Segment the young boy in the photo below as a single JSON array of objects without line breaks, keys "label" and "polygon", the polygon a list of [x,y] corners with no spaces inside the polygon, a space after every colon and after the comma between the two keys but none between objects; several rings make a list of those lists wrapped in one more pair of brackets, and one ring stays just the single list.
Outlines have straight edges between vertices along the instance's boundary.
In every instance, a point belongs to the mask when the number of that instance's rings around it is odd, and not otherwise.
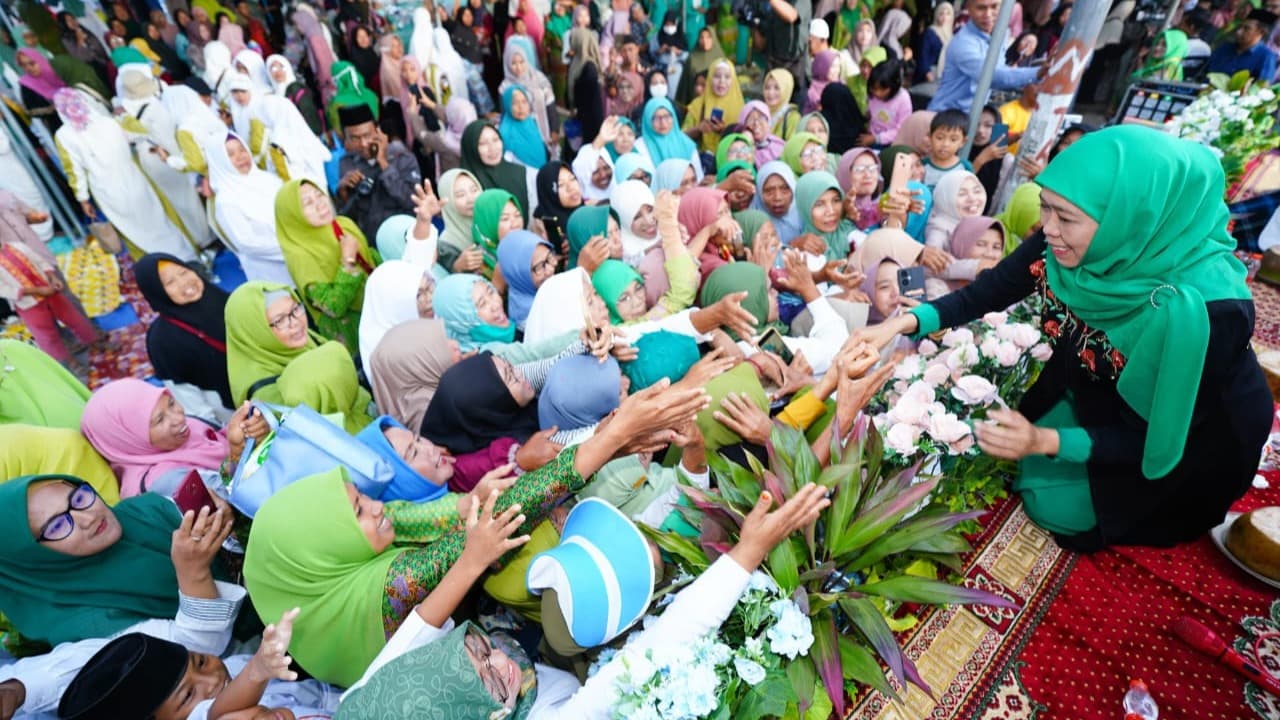
[{"label": "young boy", "polygon": [[[40,349],[81,376],[87,376],[87,368],[73,358],[64,343],[57,326],[58,320],[67,326],[81,343],[88,344],[98,339],[99,332],[80,309],[63,283],[53,262],[32,248],[12,226],[5,224],[0,227],[0,297],[12,306],[30,331]],[[48,215],[26,208],[23,217],[27,224],[38,224],[48,219]]]},{"label": "young boy", "polygon": [[965,142],[969,116],[958,110],[946,110],[936,114],[930,123],[930,154],[923,162],[925,169],[925,184],[932,190],[946,173],[960,168],[972,172],[973,168],[969,161],[961,158],[958,154]]}]

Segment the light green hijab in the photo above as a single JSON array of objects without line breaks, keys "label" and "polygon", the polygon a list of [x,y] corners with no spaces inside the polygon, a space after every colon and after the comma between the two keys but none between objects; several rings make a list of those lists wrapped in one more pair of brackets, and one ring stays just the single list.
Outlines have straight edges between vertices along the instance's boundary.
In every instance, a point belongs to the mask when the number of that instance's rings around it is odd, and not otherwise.
[{"label": "light green hijab", "polygon": [[743,246],[751,250],[756,236],[765,224],[772,223],[772,219],[764,211],[756,209],[748,209],[733,213],[733,217],[742,230]]},{"label": "light green hijab", "polygon": [[769,306],[768,290],[770,283],[765,270],[752,262],[731,262],[718,267],[708,275],[702,287],[700,301],[702,307],[709,307],[729,294],[746,291],[748,295],[741,303],[742,307],[755,317],[755,328],[758,333],[768,322]]},{"label": "light green hijab", "polygon": [[459,625],[442,638],[397,657],[382,668],[363,686],[351,694],[339,707],[335,720],[369,720],[375,718],[430,718],[434,720],[474,720],[478,718],[508,717],[517,720],[526,719],[536,700],[536,685],[527,683],[510,715],[504,715],[505,709],[489,694],[466,651],[465,639],[468,634],[486,635],[468,620]]},{"label": "light green hijab", "polygon": [[767,397],[752,365],[745,362],[707,382],[705,389],[710,398],[710,404],[697,415],[696,422],[704,439],[705,448],[708,453],[713,453],[724,447],[742,442],[742,438],[715,419],[714,412],[721,412],[721,403],[731,393],[745,393],[751,402],[767,413],[769,405]]},{"label": "light green hijab", "polygon": [[857,228],[842,214],[835,230],[830,232],[822,232],[815,227],[812,220],[812,209],[820,197],[828,190],[834,190],[844,198],[836,177],[825,171],[803,173],[796,185],[796,207],[802,218],[802,232],[816,235],[824,240],[827,246],[826,260],[843,260],[850,251],[849,234]]},{"label": "light green hijab", "polygon": [[291,406],[305,404],[322,414],[343,413],[347,431],[357,432],[371,421],[368,412],[370,396],[358,383],[354,363],[345,347],[334,341],[328,341],[311,331],[306,345],[297,349],[285,347],[271,330],[267,322],[265,294],[271,292],[289,292],[296,302],[302,303],[295,290],[283,285],[255,280],[240,286],[228,298],[224,313],[226,323],[228,375],[234,401],[238,404],[247,399],[249,389],[260,380],[278,375],[276,382],[264,386],[254,394],[254,399]]},{"label": "light green hijab", "polygon": [[1167,29],[1157,36],[1156,42],[1163,39],[1166,48],[1163,57],[1159,59],[1148,57],[1143,66],[1133,73],[1133,78],[1138,79],[1150,77],[1166,80],[1181,81],[1183,77],[1182,63],[1186,56],[1189,49],[1188,37],[1183,31],[1175,29]]},{"label": "light green hijab", "polygon": [[12,339],[0,339],[0,424],[18,423],[79,430],[81,414],[91,393],[77,378],[49,356],[34,346]]},{"label": "light green hijab", "polygon": [[1040,186],[1028,181],[1015,189],[1005,210],[997,218],[1006,227],[1005,254],[1009,254],[1023,241],[1034,226],[1040,222]]},{"label": "light green hijab", "polygon": [[[278,192],[274,204],[277,237],[291,277],[297,288],[305,291],[310,284],[331,282],[342,265],[340,244],[332,226],[314,227],[303,216],[300,194],[302,183],[315,184],[305,179],[295,179],[284,184]],[[359,254],[370,267],[377,266],[377,257],[370,249],[364,235],[351,219],[336,215],[336,222],[344,233],[353,235],[358,240]],[[357,300],[356,309],[361,305]]]},{"label": "light green hijab", "polygon": [[[781,157],[782,161],[799,177],[805,173],[801,160],[801,155],[805,147],[810,143],[819,145],[825,148],[825,145],[817,135],[804,131],[796,131],[785,144]],[[804,119],[799,127],[804,127]]]},{"label": "light green hijab", "polygon": [[3,430],[4,442],[0,444],[0,482],[13,478],[31,475],[53,474],[74,476],[88,482],[108,506],[115,506],[120,500],[120,482],[108,464],[78,429],[43,427],[26,424],[5,424]]},{"label": "light green hijab", "polygon": [[1099,227],[1079,266],[1067,269],[1046,251],[1047,283],[1065,305],[1091,327],[1102,330],[1127,359],[1116,386],[1122,398],[1148,423],[1142,466],[1144,476],[1154,479],[1168,474],[1181,461],[1204,366],[1210,331],[1206,303],[1218,300],[1251,298],[1243,265],[1233,254],[1237,243],[1227,234],[1228,212],[1223,200],[1225,177],[1220,163],[1205,146],[1136,125],[1121,125],[1088,134],[1059,154],[1036,179],[1043,188],[1056,192],[1097,222]]},{"label": "light green hijab", "polygon": [[302,610],[295,621],[290,651],[299,664],[317,679],[345,687],[356,683],[387,641],[381,616],[389,566],[404,549],[390,548],[376,554],[359,527],[345,486],[349,479],[345,467],[336,467],[331,471],[301,479],[277,491],[255,515],[244,561],[245,584],[259,616],[270,621],[296,606]]},{"label": "light green hijab", "polygon": [[455,168],[444,173],[439,181],[440,197],[444,219],[444,230],[440,236],[440,242],[451,246],[460,251],[465,251],[474,245],[472,234],[473,218],[464,217],[452,201],[453,187],[458,178],[465,175],[479,187],[482,187],[478,179],[469,171],[459,168]]}]

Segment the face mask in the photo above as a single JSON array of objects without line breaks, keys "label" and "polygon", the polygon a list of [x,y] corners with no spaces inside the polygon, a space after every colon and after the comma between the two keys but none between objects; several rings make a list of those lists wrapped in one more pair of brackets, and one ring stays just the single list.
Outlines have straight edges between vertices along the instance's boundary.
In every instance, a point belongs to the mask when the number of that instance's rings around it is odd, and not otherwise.
[{"label": "face mask", "polygon": [[650,85],[651,98],[663,98],[667,97],[668,86],[665,84]]},{"label": "face mask", "polygon": [[663,31],[667,34],[674,34],[677,29],[677,25],[663,25]]}]

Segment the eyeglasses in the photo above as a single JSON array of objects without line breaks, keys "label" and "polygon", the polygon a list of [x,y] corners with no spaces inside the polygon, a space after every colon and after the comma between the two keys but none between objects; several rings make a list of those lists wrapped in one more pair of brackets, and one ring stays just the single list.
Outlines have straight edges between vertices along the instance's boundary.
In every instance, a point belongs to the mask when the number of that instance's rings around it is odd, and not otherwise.
[{"label": "eyeglasses", "polygon": [[800,156],[804,159],[811,159],[826,158],[826,152],[823,148],[814,146],[816,147],[811,147],[803,151]]},{"label": "eyeglasses", "polygon": [[877,172],[879,170],[878,166],[872,164],[870,165],[863,165],[853,166],[851,170],[855,174],[869,174]]},{"label": "eyeglasses", "polygon": [[727,153],[727,158],[738,159],[750,159],[754,157],[753,151],[749,148],[745,147],[740,147],[736,148],[731,148]]},{"label": "eyeglasses", "polygon": [[553,273],[559,260],[558,256],[551,251],[543,260],[532,265],[531,271],[534,276]]},{"label": "eyeglasses", "polygon": [[97,501],[98,495],[92,487],[86,483],[77,485],[69,494],[67,510],[50,518],[42,527],[37,542],[55,542],[69,537],[77,526],[71,514],[72,510],[81,511],[91,508]]},{"label": "eyeglasses", "polygon": [[483,663],[483,669],[481,673],[481,680],[486,689],[500,704],[505,705],[510,696],[500,676],[492,665],[492,647],[487,640],[478,635],[467,633],[464,643],[472,654]]},{"label": "eyeglasses", "polygon": [[269,327],[273,330],[279,330],[285,326],[292,327],[300,320],[303,315],[303,309],[301,305],[295,303],[288,313],[268,323]]}]

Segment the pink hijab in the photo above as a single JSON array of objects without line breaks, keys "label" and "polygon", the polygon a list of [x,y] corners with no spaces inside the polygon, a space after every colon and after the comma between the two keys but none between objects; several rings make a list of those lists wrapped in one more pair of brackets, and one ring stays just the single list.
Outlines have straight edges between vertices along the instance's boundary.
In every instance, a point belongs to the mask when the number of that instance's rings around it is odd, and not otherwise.
[{"label": "pink hijab", "polygon": [[880,184],[879,156],[870,148],[860,147],[848,150],[841,157],[838,164],[836,175],[842,193],[847,196],[852,191],[853,179],[852,168],[859,157],[867,155],[876,161],[877,166],[876,175],[877,185],[869,195],[856,195],[854,201],[859,213],[859,218],[856,226],[861,230],[865,230],[874,225],[878,225],[882,219],[878,204]]},{"label": "pink hijab", "polygon": [[78,130],[84,130],[88,125],[91,118],[91,110],[84,96],[80,91],[67,87],[63,87],[55,92],[53,96],[53,102],[55,109],[60,117],[74,128]]},{"label": "pink hijab", "polygon": [[243,29],[238,25],[233,22],[228,22],[222,26],[219,30],[217,39],[229,48],[233,57],[240,52],[247,48],[244,38]]},{"label": "pink hijab", "polygon": [[20,84],[45,98],[52,103],[54,94],[60,89],[67,87],[65,82],[56,73],[46,58],[38,51],[28,48],[22,48],[16,51],[39,66],[39,76],[24,74],[20,79]]},{"label": "pink hijab", "polygon": [[[756,142],[754,152],[758,167],[775,160],[779,159],[785,146],[785,141],[771,133],[764,138],[754,138]],[[747,120],[753,112],[761,112],[772,127],[772,114],[764,100],[752,100],[746,104],[740,114],[741,123],[745,126]]]},{"label": "pink hijab", "polygon": [[150,421],[156,403],[170,391],[138,379],[126,378],[111,382],[98,389],[88,400],[81,421],[81,429],[84,436],[109,463],[121,482],[121,498],[131,497],[145,492],[144,481],[156,480],[170,470],[191,468],[218,469],[229,453],[229,444],[224,434],[200,422],[188,420],[189,436],[183,446],[171,451],[161,451],[152,446],[149,439]]},{"label": "pink hijab", "polygon": [[986,216],[975,216],[962,219],[956,226],[952,232],[950,250],[956,259],[967,259],[973,251],[977,241],[987,230],[994,227],[999,230],[1003,237],[1006,233],[1004,228],[998,219]]},{"label": "pink hijab", "polygon": [[922,110],[914,112],[905,119],[901,125],[895,140],[895,144],[908,146],[914,149],[922,159],[928,156],[928,141],[931,122],[936,113],[928,110]]},{"label": "pink hijab", "polygon": [[[685,193],[680,200],[677,218],[679,223],[686,229],[691,237],[716,221],[720,205],[727,197],[727,192],[715,188],[703,187],[696,187]],[[700,274],[703,280],[715,269],[727,263],[709,243],[698,259]]]}]

